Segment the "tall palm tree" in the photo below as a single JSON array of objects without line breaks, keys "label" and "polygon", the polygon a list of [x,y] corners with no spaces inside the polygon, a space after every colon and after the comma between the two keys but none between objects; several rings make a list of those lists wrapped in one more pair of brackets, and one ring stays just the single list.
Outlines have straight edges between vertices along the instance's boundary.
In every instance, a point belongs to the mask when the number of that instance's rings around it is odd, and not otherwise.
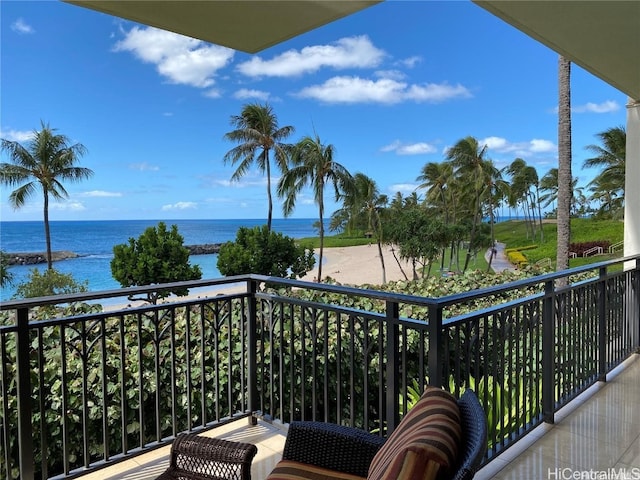
[{"label": "tall palm tree", "polygon": [[386,195],[381,195],[376,183],[373,179],[362,173],[356,173],[353,178],[354,180],[354,190],[346,194],[344,201],[345,207],[351,211],[353,216],[362,217],[366,223],[367,231],[372,233],[375,237],[378,249],[382,272],[382,285],[386,284],[386,271],[382,249],[383,234],[382,213],[388,203],[388,199]]},{"label": "tall palm tree", "polygon": [[532,238],[535,238],[536,232],[536,215],[538,218],[538,223],[541,241],[543,240],[542,221],[539,193],[540,188],[538,175],[536,169],[528,164],[521,158],[517,158],[506,168],[506,172],[511,176],[511,186],[510,190],[511,198],[511,202],[520,203],[522,207],[528,232],[530,225]]},{"label": "tall palm tree", "polygon": [[268,213],[267,226],[271,232],[273,203],[271,190],[271,172],[270,153],[273,151],[277,167],[283,174],[287,169],[287,145],[282,142],[294,132],[294,126],[279,127],[277,118],[270,105],[248,104],[243,106],[241,114],[231,117],[231,123],[236,129],[225,134],[224,138],[230,141],[240,143],[224,156],[223,162],[238,166],[230,179],[237,182],[248,172],[251,165],[255,163],[260,171],[267,176]]},{"label": "tall palm tree", "polygon": [[455,170],[455,175],[459,180],[461,185],[466,185],[469,190],[467,192],[473,197],[471,215],[473,219],[468,248],[463,271],[466,271],[472,255],[472,248],[478,226],[481,222],[482,205],[481,204],[481,194],[484,187],[484,183],[487,173],[487,160],[485,157],[487,146],[480,146],[476,138],[469,136],[460,140],[452,147],[447,152],[446,160],[451,162]]},{"label": "tall palm tree", "polygon": [[608,210],[611,215],[618,216],[622,213],[615,210],[623,208],[623,204],[625,184],[626,138],[626,132],[624,126],[617,126],[596,135],[602,141],[602,146],[596,145],[589,145],[585,148],[596,155],[584,161],[583,168],[601,167],[602,170],[589,185],[594,193],[601,198],[606,197],[614,197],[622,201],[614,202],[604,202],[608,206],[604,210]]},{"label": "tall palm tree", "polygon": [[62,183],[63,181],[74,182],[86,179],[94,175],[91,169],[74,166],[80,157],[86,153],[86,149],[80,142],[69,146],[69,139],[63,135],[55,134],[56,130],[51,128],[48,124],[41,122],[41,129],[34,131],[32,138],[25,147],[18,142],[2,139],[2,150],[9,154],[11,163],[0,163],[0,183],[12,186],[21,185],[9,195],[9,202],[15,210],[21,208],[31,196],[41,189],[43,196],[43,205],[47,263],[48,269],[52,269],[51,240],[49,220],[49,198],[59,199],[68,198],[68,194]]},{"label": "tall palm tree", "polygon": [[[572,160],[571,141],[571,110],[570,73],[571,65],[570,61],[562,56],[559,56],[558,67],[559,100],[558,109],[558,186],[557,209],[557,247],[556,270],[563,270],[569,267],[569,249],[571,237],[570,222],[572,200],[573,196],[572,187],[572,173],[571,164]],[[564,279],[560,284],[566,283]]]},{"label": "tall palm tree", "polygon": [[309,185],[313,191],[314,200],[319,210],[319,234],[320,240],[319,261],[317,281],[322,281],[322,270],[324,239],[324,187],[329,184],[333,186],[336,200],[346,193],[353,192],[354,188],[353,178],[346,168],[334,160],[335,149],[333,145],[324,145],[316,134],[314,138],[306,136],[291,148],[291,167],[283,174],[278,185],[278,194],[284,198],[283,211],[286,218],[292,213],[295,207],[297,196],[305,186]]},{"label": "tall palm tree", "polygon": [[429,162],[422,167],[420,175],[415,179],[420,182],[417,189],[426,189],[426,201],[435,206],[439,206],[443,215],[445,224],[449,222],[450,196],[451,185],[454,180],[453,173],[453,165],[449,162]]},{"label": "tall palm tree", "polygon": [[557,201],[558,189],[558,168],[552,168],[540,179],[540,190],[547,193],[541,196],[540,200],[544,208],[552,204]]}]

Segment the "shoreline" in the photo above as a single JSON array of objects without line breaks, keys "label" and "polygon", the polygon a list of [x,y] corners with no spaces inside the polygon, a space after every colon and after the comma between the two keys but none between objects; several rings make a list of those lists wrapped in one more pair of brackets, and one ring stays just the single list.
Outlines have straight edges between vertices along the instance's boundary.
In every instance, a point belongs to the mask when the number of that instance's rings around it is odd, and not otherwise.
[{"label": "shoreline", "polygon": [[[323,278],[330,277],[340,284],[353,286],[372,285],[382,285],[382,268],[376,243],[370,245],[365,245],[345,247],[333,247],[325,248],[323,254],[325,261],[323,265]],[[175,300],[182,301],[213,297],[226,294],[234,294],[246,291],[244,286],[222,285],[218,288],[201,287],[209,289],[187,295],[183,297],[169,297],[162,303],[168,303]],[[384,245],[382,249],[385,266],[387,282],[405,280],[404,276],[393,255],[392,248]],[[136,307],[145,304],[143,301],[104,305],[102,311],[111,311]],[[313,282],[318,270],[317,266],[299,280]],[[411,279],[411,265],[405,261],[399,261],[405,272]]]}]

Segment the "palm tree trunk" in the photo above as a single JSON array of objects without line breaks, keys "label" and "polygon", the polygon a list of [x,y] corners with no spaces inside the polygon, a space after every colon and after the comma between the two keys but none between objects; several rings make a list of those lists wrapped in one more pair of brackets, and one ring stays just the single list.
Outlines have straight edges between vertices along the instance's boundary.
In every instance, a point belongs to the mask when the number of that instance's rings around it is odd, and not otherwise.
[{"label": "palm tree trunk", "polygon": [[264,154],[267,155],[266,165],[267,177],[267,183],[268,205],[268,216],[267,223],[268,231],[271,232],[272,220],[272,210],[273,206],[272,203],[271,182],[270,167],[270,163],[268,159],[268,150]]},{"label": "palm tree trunk", "polygon": [[318,273],[317,282],[322,282],[322,267],[323,257],[324,235],[324,224],[323,220],[324,208],[322,195],[319,200],[319,218],[320,222],[319,231],[320,242],[319,257]]},{"label": "palm tree trunk", "polygon": [[398,266],[406,281],[408,281],[409,280],[407,275],[403,268],[401,263],[400,260],[396,254],[396,250],[392,246],[391,248],[392,254]]},{"label": "palm tree trunk", "polygon": [[48,193],[46,189],[44,189],[44,224],[45,232],[46,248],[46,252],[47,266],[48,270],[52,270],[52,257],[51,240],[49,220],[48,209],[49,200],[48,197]]},{"label": "palm tree trunk", "polygon": [[[557,207],[557,248],[556,271],[567,269],[569,265],[570,225],[570,218],[572,195],[572,176],[571,163],[572,159],[571,144],[571,110],[570,87],[570,61],[559,55],[558,70],[559,93],[558,118],[558,184]],[[565,284],[567,279],[563,279]]]},{"label": "palm tree trunk", "polygon": [[480,196],[479,191],[476,191],[476,205],[472,227],[470,235],[469,243],[467,248],[467,252],[463,269],[463,274],[468,267],[470,261],[472,249],[473,242],[475,239],[477,225],[478,221],[480,206]]},{"label": "palm tree trunk", "polygon": [[378,247],[378,251],[381,263],[382,273],[382,285],[386,285],[386,272],[383,253],[380,239],[378,239],[377,243]]},{"label": "palm tree trunk", "polygon": [[536,201],[537,205],[539,222],[540,234],[540,243],[544,242],[543,220],[541,208],[540,196],[539,191],[539,189],[536,185]]}]

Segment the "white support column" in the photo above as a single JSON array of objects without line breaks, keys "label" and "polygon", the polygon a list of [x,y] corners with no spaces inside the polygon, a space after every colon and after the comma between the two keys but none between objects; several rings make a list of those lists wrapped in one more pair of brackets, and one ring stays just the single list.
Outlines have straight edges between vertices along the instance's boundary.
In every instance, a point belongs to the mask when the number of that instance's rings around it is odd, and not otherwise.
[{"label": "white support column", "polygon": [[625,178],[625,201],[624,224],[624,255],[628,256],[640,254],[640,101],[629,98],[627,108],[626,145]]}]

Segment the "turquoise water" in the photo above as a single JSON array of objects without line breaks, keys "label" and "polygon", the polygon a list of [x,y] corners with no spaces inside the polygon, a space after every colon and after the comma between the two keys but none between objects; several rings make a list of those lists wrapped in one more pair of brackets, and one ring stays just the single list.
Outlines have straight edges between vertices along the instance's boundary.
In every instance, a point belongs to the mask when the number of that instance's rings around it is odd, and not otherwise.
[{"label": "turquoise water", "polygon": [[[110,265],[114,245],[128,242],[129,237],[137,238],[146,228],[157,225],[158,220],[125,220],[121,221],[50,221],[52,250],[69,250],[82,256],[76,258],[55,262],[54,267],[60,272],[71,273],[77,281],[88,281],[89,290],[94,291],[121,288],[111,275]],[[261,219],[245,220],[184,220],[164,221],[168,226],[177,225],[179,233],[183,236],[185,245],[215,243],[221,243],[235,239],[237,229],[241,226],[253,227],[265,224],[265,220]],[[46,251],[43,222],[0,222],[0,248],[5,252],[42,252]],[[273,219],[272,229],[294,238],[298,238],[318,235],[313,225],[316,219]],[[15,285],[25,281],[31,268],[45,269],[46,264],[31,266],[11,266],[10,270],[14,278],[13,285],[2,289],[0,293],[0,301],[6,301],[15,294]],[[190,263],[200,265],[204,279],[217,278],[221,276],[217,268],[217,254],[191,256]]]}]

